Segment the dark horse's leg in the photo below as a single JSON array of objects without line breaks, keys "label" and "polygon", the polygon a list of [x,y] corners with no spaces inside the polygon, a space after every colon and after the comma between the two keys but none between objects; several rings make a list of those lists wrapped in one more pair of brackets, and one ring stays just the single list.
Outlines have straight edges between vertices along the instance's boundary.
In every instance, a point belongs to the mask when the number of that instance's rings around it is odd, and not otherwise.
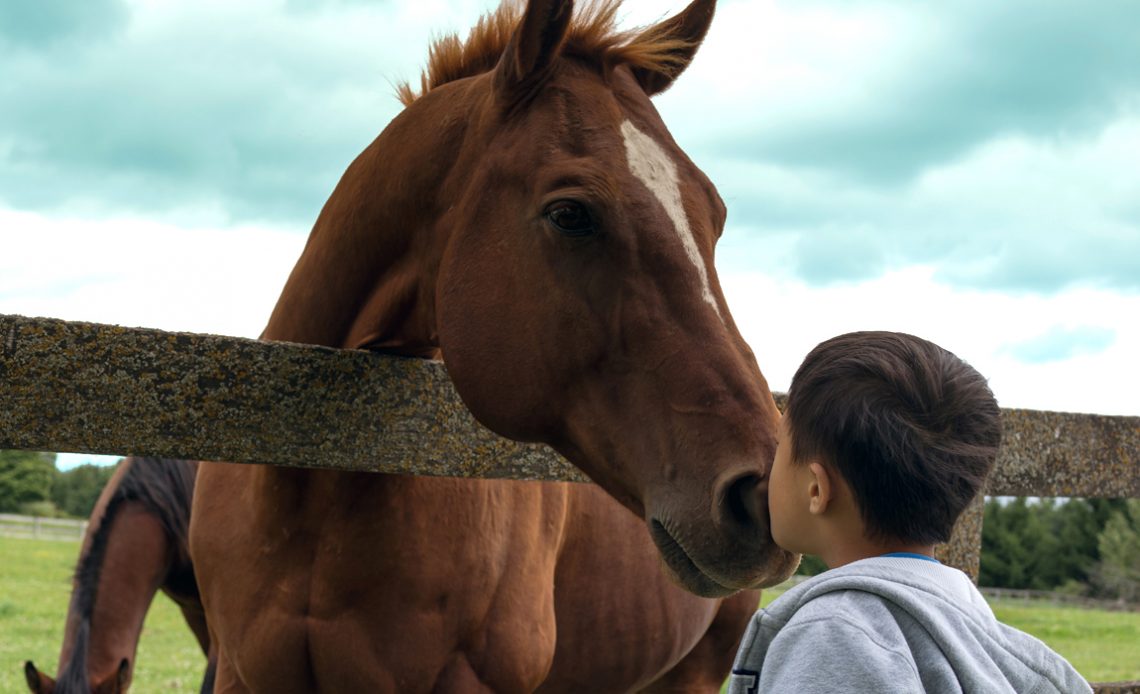
[{"label": "dark horse's leg", "polygon": [[670,693],[719,692],[724,680],[729,673],[742,637],[750,619],[759,607],[760,591],[743,591],[724,600],[707,632],[688,654],[671,670],[642,691],[653,694]]},{"label": "dark horse's leg", "polygon": [[209,694],[213,692],[216,673],[217,657],[216,650],[212,646],[203,608],[200,603],[192,603],[188,604],[180,602],[179,605],[185,621],[195,635],[203,652],[207,656],[208,661],[201,688],[201,694]]},{"label": "dark horse's leg", "polygon": [[200,694],[213,694],[217,668],[217,653],[212,649],[208,655],[208,660],[201,687]]},{"label": "dark horse's leg", "polygon": [[167,595],[177,603],[187,625],[195,636],[204,655],[209,655],[211,643],[209,631],[206,621],[204,610],[196,595],[192,600],[178,598],[167,590]]}]

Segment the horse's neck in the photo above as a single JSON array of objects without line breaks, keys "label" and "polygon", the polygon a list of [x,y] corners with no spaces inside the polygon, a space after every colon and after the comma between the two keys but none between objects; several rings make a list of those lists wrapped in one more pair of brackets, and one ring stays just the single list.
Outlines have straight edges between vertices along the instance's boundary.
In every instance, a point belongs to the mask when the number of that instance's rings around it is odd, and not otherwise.
[{"label": "horse's neck", "polygon": [[302,254],[287,281],[262,337],[268,339],[347,348],[368,347],[411,356],[433,356],[437,344],[434,309],[434,286],[446,233],[439,221],[448,208],[444,184],[453,174],[476,99],[473,90],[459,85],[448,96],[421,99],[400,114],[349,167],[322,210]]},{"label": "horse's neck", "polygon": [[[115,672],[123,658],[133,659],[145,615],[170,565],[174,554],[162,522],[137,502],[122,502],[100,518],[98,532],[105,524],[106,542],[93,548],[99,554],[94,558],[85,552],[80,564],[89,563],[85,570],[79,571],[71,602],[60,660],[62,673],[76,656],[77,637],[85,621],[89,630],[87,641],[86,670],[99,677]],[[93,549],[89,543],[87,553]]]},{"label": "horse's neck", "polygon": [[[435,283],[447,231],[443,218],[451,200],[444,181],[453,176],[478,91],[459,84],[439,96],[422,97],[400,115],[352,162],[325,205],[273,311],[262,338],[343,348],[368,348],[393,354],[438,358],[438,342],[435,315]],[[292,518],[281,510],[321,497],[323,485],[336,484],[335,477],[313,470],[258,466],[243,473],[260,492],[255,497],[272,501],[261,512]]]}]

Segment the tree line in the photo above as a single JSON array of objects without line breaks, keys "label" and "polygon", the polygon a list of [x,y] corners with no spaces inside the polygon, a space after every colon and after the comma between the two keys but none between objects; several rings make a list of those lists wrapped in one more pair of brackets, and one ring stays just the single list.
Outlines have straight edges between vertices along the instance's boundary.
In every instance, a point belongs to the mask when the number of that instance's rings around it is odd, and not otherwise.
[{"label": "tree line", "polygon": [[[979,584],[988,587],[1065,592],[1075,595],[1140,602],[1140,500],[1074,498],[1062,500],[1044,498],[987,498],[985,503],[979,578]],[[827,567],[816,557],[805,556],[797,573],[810,576],[824,571]]]},{"label": "tree line", "polygon": [[[1140,602],[1140,500],[1104,499],[1031,499],[1021,498],[988,498],[985,504],[979,582],[982,586],[1066,592],[1082,595]],[[101,491],[115,468],[86,465],[62,472],[55,467],[55,454],[0,450],[0,513],[24,513],[30,515],[88,518]],[[826,569],[817,557],[805,557],[798,573],[813,575]]]},{"label": "tree line", "polygon": [[1019,499],[988,499],[985,505],[979,583],[984,586],[1065,592],[1094,597],[1140,602],[1140,500],[1108,499]]},{"label": "tree line", "polygon": [[19,513],[38,516],[88,518],[101,491],[113,473],[114,466],[82,465],[66,471],[59,471],[55,465],[55,453],[46,453],[0,450],[0,513]]}]

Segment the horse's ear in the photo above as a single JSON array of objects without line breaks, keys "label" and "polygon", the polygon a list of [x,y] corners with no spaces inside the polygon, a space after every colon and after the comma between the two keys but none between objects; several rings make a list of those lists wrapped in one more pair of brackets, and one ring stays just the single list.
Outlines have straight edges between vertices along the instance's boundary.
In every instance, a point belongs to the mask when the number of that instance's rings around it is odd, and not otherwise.
[{"label": "horse's ear", "polygon": [[677,44],[675,48],[668,50],[671,60],[660,69],[634,67],[633,72],[637,80],[648,95],[652,96],[668,89],[679,75],[687,68],[706,35],[714,15],[716,0],[694,0],[687,8],[677,15],[645,30],[633,43],[645,42],[650,43],[664,42]]},{"label": "horse's ear", "polygon": [[25,678],[30,691],[34,694],[51,694],[54,690],[55,681],[46,675],[38,671],[33,662],[29,660],[25,662],[24,668]]},{"label": "horse's ear", "polygon": [[123,658],[120,662],[119,666],[115,675],[115,686],[113,690],[114,694],[122,694],[126,692],[130,681],[130,664],[128,658]]},{"label": "horse's ear", "polygon": [[122,658],[116,671],[97,683],[93,690],[94,694],[123,694],[126,692],[130,682],[130,664],[128,658]]},{"label": "horse's ear", "polygon": [[513,101],[520,91],[540,82],[557,55],[569,25],[573,10],[573,0],[529,0],[521,21],[515,30],[495,70],[493,80],[495,91]]}]

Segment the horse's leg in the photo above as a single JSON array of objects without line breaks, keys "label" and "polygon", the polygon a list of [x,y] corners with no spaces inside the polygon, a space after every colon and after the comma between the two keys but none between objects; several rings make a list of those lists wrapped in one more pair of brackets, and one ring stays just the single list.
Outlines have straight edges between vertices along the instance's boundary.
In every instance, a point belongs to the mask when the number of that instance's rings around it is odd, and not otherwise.
[{"label": "horse's leg", "polygon": [[[252,691],[240,679],[232,664],[220,649],[216,649],[215,653],[213,675],[211,684],[214,694],[246,694]],[[210,665],[207,666],[207,678],[211,675]],[[205,692],[206,681],[202,685]]]},{"label": "horse's leg", "polygon": [[200,604],[185,604],[179,603],[185,621],[195,635],[203,652],[207,657],[208,661],[200,691],[201,694],[209,694],[214,691],[214,683],[216,675],[217,661],[217,653],[211,641],[204,611]]},{"label": "horse's leg", "polygon": [[176,599],[185,621],[195,636],[204,655],[210,654],[210,638],[204,611],[200,604],[185,604]]},{"label": "horse's leg", "polygon": [[729,673],[742,637],[750,619],[760,604],[760,591],[742,591],[722,601],[716,616],[703,637],[689,653],[673,668],[642,691],[653,694],[664,693],[718,692]]},{"label": "horse's leg", "polygon": [[215,682],[217,673],[218,655],[216,648],[211,646],[207,656],[208,660],[202,683],[200,690],[200,694],[212,694],[215,690]]}]

